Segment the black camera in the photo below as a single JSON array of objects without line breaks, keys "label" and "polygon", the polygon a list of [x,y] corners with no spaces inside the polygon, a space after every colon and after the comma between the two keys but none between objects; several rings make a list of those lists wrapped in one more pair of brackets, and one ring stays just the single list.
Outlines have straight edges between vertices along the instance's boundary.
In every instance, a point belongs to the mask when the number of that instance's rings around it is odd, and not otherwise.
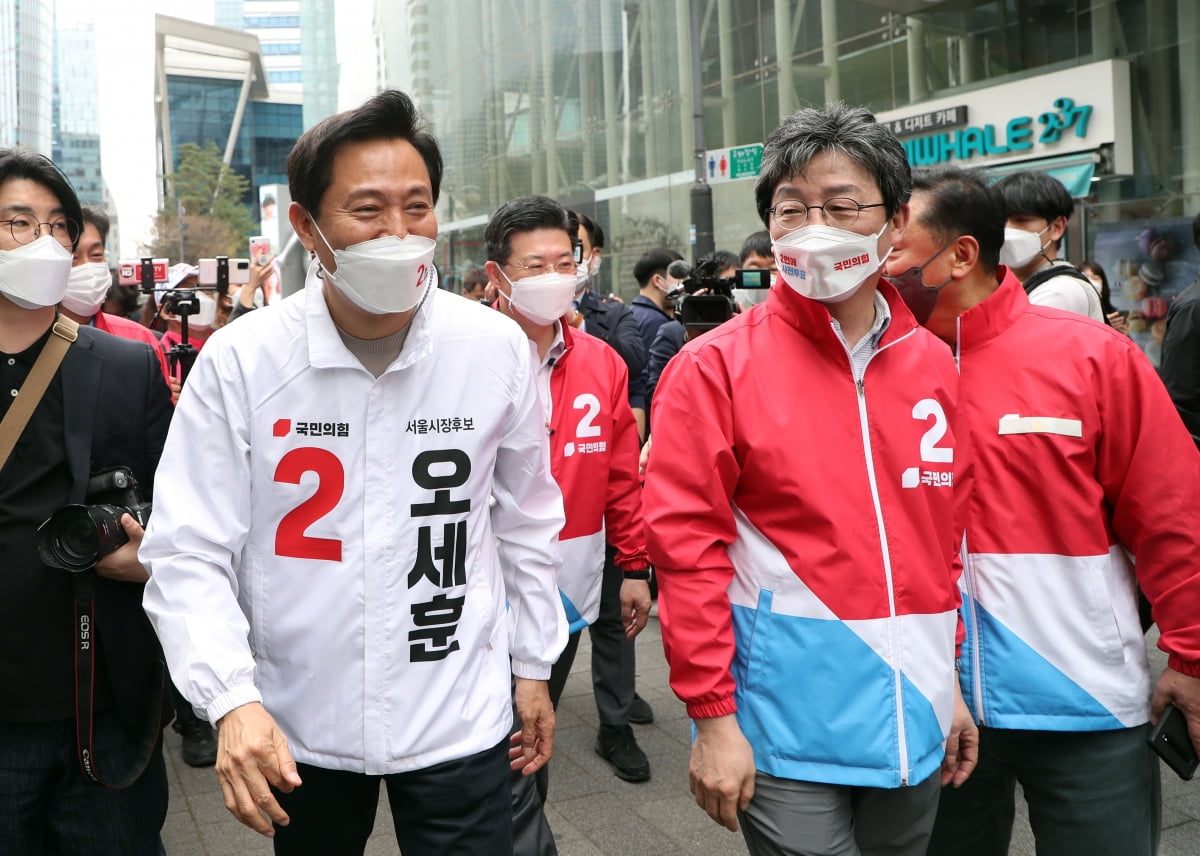
[{"label": "black camera", "polygon": [[698,333],[712,329],[732,318],[734,305],[733,289],[767,289],[771,286],[770,271],[765,269],[737,269],[732,277],[719,278],[720,269],[716,259],[710,258],[702,261],[693,269],[686,262],[679,260],[671,263],[667,272],[670,277],[681,280],[679,287],[668,294],[667,299],[681,299],[678,305],[678,315],[683,325],[689,332]]},{"label": "black camera", "polygon": [[200,310],[199,298],[193,289],[175,289],[161,293],[160,304],[167,312],[180,317],[188,317],[199,314]]},{"label": "black camera", "polygon": [[141,501],[137,488],[138,483],[127,467],[114,467],[96,472],[89,478],[85,504],[70,504],[59,509],[39,527],[38,553],[43,564],[73,572],[79,572],[93,568],[98,560],[117,549],[129,540],[119,521],[124,513],[130,513],[144,528],[150,515],[151,503]]}]

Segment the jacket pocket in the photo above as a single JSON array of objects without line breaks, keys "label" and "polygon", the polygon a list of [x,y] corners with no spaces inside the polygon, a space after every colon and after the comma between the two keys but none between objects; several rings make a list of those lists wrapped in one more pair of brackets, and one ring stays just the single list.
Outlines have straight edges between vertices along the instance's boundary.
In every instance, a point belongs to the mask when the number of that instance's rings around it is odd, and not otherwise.
[{"label": "jacket pocket", "polygon": [[1086,611],[1087,623],[1093,632],[1097,650],[1102,661],[1108,664],[1122,664],[1125,660],[1124,647],[1120,629],[1114,609],[1114,594],[1110,589],[1107,578],[1107,566],[1110,560],[1108,556],[1088,559],[1083,569],[1080,587],[1081,599]]}]

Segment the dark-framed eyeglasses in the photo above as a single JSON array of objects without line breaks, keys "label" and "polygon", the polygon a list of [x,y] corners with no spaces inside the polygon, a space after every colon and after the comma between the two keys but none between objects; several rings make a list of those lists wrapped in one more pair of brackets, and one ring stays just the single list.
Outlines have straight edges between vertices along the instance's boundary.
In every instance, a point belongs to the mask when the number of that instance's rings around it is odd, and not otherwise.
[{"label": "dark-framed eyeglasses", "polygon": [[7,224],[14,241],[22,245],[31,243],[43,235],[42,227],[48,227],[50,236],[69,249],[79,237],[80,227],[78,223],[66,217],[56,218],[49,222],[39,222],[35,217],[28,215],[18,215],[9,219],[0,219],[0,224]]},{"label": "dark-framed eyeglasses", "polygon": [[808,205],[792,200],[780,202],[767,211],[780,228],[790,231],[800,228],[806,224],[810,210],[822,210],[826,224],[839,228],[850,228],[856,223],[862,210],[882,206],[886,203],[876,203],[862,204],[848,197],[837,197],[827,200],[823,205]]}]

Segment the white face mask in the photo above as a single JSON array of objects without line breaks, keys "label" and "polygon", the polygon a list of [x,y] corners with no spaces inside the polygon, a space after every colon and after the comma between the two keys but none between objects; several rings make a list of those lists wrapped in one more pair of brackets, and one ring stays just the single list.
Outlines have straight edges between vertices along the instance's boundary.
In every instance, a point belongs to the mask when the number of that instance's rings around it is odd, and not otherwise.
[{"label": "white face mask", "polygon": [[590,270],[588,264],[585,263],[578,265],[576,273],[575,294],[581,293],[587,286],[590,279]]},{"label": "white face mask", "polygon": [[890,218],[877,233],[867,235],[823,225],[806,225],[780,238],[772,247],[779,272],[790,286],[802,296],[822,302],[839,302],[852,296],[872,274],[878,270],[891,252],[891,247],[881,260],[878,255],[878,240],[890,223]]},{"label": "white face mask", "polygon": [[414,308],[421,300],[426,286],[433,283],[432,261],[436,245],[435,241],[422,236],[411,234],[402,239],[393,235],[354,244],[344,249],[333,250],[313,219],[314,228],[334,257],[336,271],[326,271],[326,277],[359,308],[371,314],[387,314],[405,312]]},{"label": "white face mask", "polygon": [[30,243],[8,251],[0,251],[0,292],[17,306],[26,309],[35,309],[59,304],[67,289],[72,263],[72,253],[51,236],[45,235]]},{"label": "white face mask", "polygon": [[999,261],[1009,267],[1022,268],[1029,264],[1049,243],[1048,239],[1045,244],[1041,243],[1040,238],[1049,228],[1049,224],[1044,229],[1036,233],[1009,227],[1005,227],[1005,241],[1001,248]]},{"label": "white face mask", "polygon": [[89,262],[71,268],[66,292],[61,301],[61,306],[69,312],[89,318],[97,314],[104,301],[111,283],[111,275],[107,264],[103,262]]},{"label": "white face mask", "polygon": [[513,281],[501,272],[512,288],[509,302],[523,316],[534,323],[544,326],[549,326],[562,317],[571,307],[574,299],[576,279],[575,275],[552,272]]}]

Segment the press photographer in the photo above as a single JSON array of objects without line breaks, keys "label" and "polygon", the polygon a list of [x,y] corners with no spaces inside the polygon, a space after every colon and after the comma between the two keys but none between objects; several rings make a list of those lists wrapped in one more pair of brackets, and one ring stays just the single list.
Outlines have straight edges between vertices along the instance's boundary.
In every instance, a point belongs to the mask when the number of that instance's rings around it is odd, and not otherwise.
[{"label": "press photographer", "polygon": [[[136,558],[143,529],[131,514],[122,513],[119,523],[128,542],[99,559],[94,570],[73,574],[45,564],[38,555],[38,527],[65,504],[86,502],[92,472],[123,466],[149,491],[171,416],[168,391],[152,347],[79,325],[55,309],[67,293],[72,260],[81,233],[82,211],[70,183],[50,160],[22,149],[0,151],[0,301],[0,483],[0,553],[5,559],[0,609],[0,805],[0,837],[5,853],[157,854],[161,851],[160,830],[166,813],[167,785],[161,750],[162,654],[140,604],[146,572]],[[90,659],[91,691],[83,697],[76,683],[77,655]],[[98,780],[126,788],[97,787]]]},{"label": "press photographer", "polygon": [[728,268],[718,257],[702,260],[693,270],[685,261],[675,261],[668,267],[668,275],[679,280],[679,285],[666,296],[677,303],[676,317],[682,324],[689,338],[715,328],[731,318],[735,311],[734,289],[749,290],[770,289],[770,271],[756,268],[734,269],[731,276],[722,276]]}]

